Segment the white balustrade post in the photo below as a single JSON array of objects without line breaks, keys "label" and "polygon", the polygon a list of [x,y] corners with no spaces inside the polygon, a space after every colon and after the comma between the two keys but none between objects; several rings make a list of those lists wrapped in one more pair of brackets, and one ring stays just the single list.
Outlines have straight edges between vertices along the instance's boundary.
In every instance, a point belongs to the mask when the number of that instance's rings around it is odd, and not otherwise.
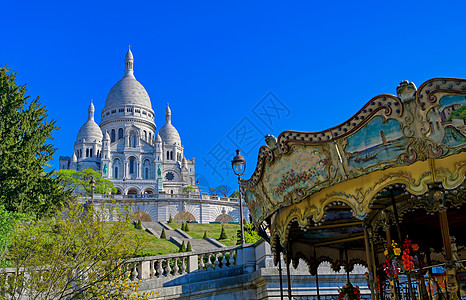
[{"label": "white balustrade post", "polygon": [[150,261],[142,261],[138,263],[138,278],[141,279],[149,279],[151,276],[151,272]]},{"label": "white balustrade post", "polygon": [[188,273],[191,273],[196,271],[199,270],[199,256],[197,255],[191,255],[187,257],[188,261],[187,260],[188,266]]}]

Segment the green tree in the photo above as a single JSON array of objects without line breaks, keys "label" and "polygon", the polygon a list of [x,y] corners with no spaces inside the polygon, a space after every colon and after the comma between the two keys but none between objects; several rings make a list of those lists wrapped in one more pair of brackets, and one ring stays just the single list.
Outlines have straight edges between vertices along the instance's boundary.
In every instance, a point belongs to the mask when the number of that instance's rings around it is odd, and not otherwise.
[{"label": "green tree", "polygon": [[181,247],[180,245],[179,252],[181,253],[182,252],[186,252],[186,248],[185,243],[183,240]]},{"label": "green tree", "polygon": [[141,220],[137,220],[137,222],[135,228],[138,229],[142,229],[142,227]]},{"label": "green tree", "polygon": [[[260,240],[261,237],[258,234],[253,223],[245,222],[247,221],[243,220],[244,232],[245,243],[254,243]],[[241,230],[237,230],[237,243],[235,244],[240,245],[241,243]]]},{"label": "green tree", "polygon": [[181,230],[184,231],[185,231],[185,223],[181,223]]},{"label": "green tree", "polygon": [[45,172],[45,167],[56,150],[52,145],[47,143],[52,137],[53,130],[57,129],[54,121],[48,121],[46,108],[40,104],[39,99],[29,100],[29,96],[25,96],[26,90],[26,85],[20,86],[16,85],[16,73],[11,73],[7,68],[1,67],[0,74],[0,204],[4,204],[5,210],[33,214],[39,217],[53,214],[65,204],[70,195],[69,191],[65,190],[53,176],[53,172]]},{"label": "green tree", "polygon": [[166,235],[165,230],[163,227],[162,230],[161,234],[160,239],[166,239]]},{"label": "green tree", "polygon": [[13,230],[17,225],[25,216],[21,214],[10,212],[5,209],[3,205],[0,205],[0,267],[6,266],[5,258],[7,253],[8,247],[10,243]]},{"label": "green tree", "polygon": [[188,241],[186,249],[186,252],[191,252],[192,251],[192,247],[190,241]]},{"label": "green tree", "polygon": [[229,197],[228,196],[231,192],[232,188],[226,185],[221,185],[216,188],[216,191],[221,194],[225,197]]},{"label": "green tree", "polygon": [[222,228],[221,233],[219,239],[227,239],[227,235],[223,225],[222,224]]},{"label": "green tree", "polygon": [[191,231],[190,230],[188,224],[189,223],[185,223],[185,227],[184,231],[187,232]]},{"label": "green tree", "polygon": [[[107,298],[127,299],[129,294],[123,290],[128,286],[132,293],[137,293],[138,283],[130,283],[127,275],[125,275],[127,269],[126,262],[138,252],[142,242],[135,236],[130,234],[131,225],[128,220],[130,213],[129,209],[114,217],[118,220],[111,223],[106,222],[108,211],[119,211],[111,207],[97,208],[93,206],[86,207],[76,202],[71,202],[68,209],[62,211],[54,218],[44,218],[37,220],[25,220],[12,231],[11,241],[6,257],[16,272],[8,277],[8,283],[0,280],[0,299],[15,299],[29,298],[34,299],[92,299]],[[0,278],[5,278],[6,269],[0,269]]]},{"label": "green tree", "polygon": [[173,220],[171,215],[170,214],[169,219],[167,223],[171,224],[172,222],[173,224]]},{"label": "green tree", "polygon": [[187,187],[184,187],[182,192],[184,193],[182,194],[190,194],[195,192],[195,188],[191,186],[186,186]]},{"label": "green tree", "polygon": [[116,193],[116,189],[114,185],[110,180],[103,178],[99,172],[90,168],[86,168],[79,171],[71,170],[60,170],[55,172],[55,175],[63,186],[68,190],[79,193],[80,192],[84,192],[88,195],[91,195],[92,191],[90,183],[91,178],[94,178],[95,182],[94,194],[105,194]]},{"label": "green tree", "polygon": [[205,230],[203,237],[203,239],[207,239],[207,233]]},{"label": "green tree", "polygon": [[239,198],[240,196],[239,190],[237,189],[229,196],[232,198]]}]

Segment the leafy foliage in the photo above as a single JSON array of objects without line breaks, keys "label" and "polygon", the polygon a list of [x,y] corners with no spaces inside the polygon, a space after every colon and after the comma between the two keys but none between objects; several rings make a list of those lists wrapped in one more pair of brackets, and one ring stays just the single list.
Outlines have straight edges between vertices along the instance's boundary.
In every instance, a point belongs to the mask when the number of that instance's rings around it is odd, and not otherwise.
[{"label": "leafy foliage", "polygon": [[166,235],[165,230],[163,227],[162,230],[161,234],[160,239],[166,239]]},{"label": "leafy foliage", "polygon": [[17,73],[11,73],[7,68],[1,67],[0,72],[0,135],[1,139],[0,148],[0,204],[3,204],[6,210],[23,213],[33,214],[39,217],[52,214],[63,206],[70,194],[59,183],[53,176],[53,172],[45,173],[44,168],[56,150],[52,145],[47,143],[56,127],[54,121],[47,122],[47,110],[39,103],[39,97],[29,102],[29,96],[25,96],[26,85],[18,86],[15,81]]},{"label": "leafy foliage", "polygon": [[24,218],[24,215],[10,212],[5,209],[3,205],[0,205],[0,267],[5,267],[5,257],[9,245],[11,240],[12,232],[14,228],[20,221],[20,220]]},{"label": "leafy foliage", "polygon": [[[6,258],[14,268],[15,273],[9,276],[7,283],[0,281],[0,298],[17,298],[28,297],[36,299],[85,299],[112,298],[125,299],[129,298],[128,290],[140,299],[146,296],[137,294],[138,282],[130,283],[127,274],[128,267],[126,263],[127,259],[134,256],[140,247],[140,242],[136,236],[127,234],[131,224],[127,221],[130,214],[128,210],[115,217],[120,220],[109,225],[106,221],[108,211],[119,211],[110,207],[104,207],[97,209],[92,206],[86,208],[81,204],[74,202],[69,204],[69,209],[62,211],[56,218],[25,221],[15,228],[12,233],[11,241]],[[4,278],[5,274],[1,274],[0,278]]]},{"label": "leafy foliage", "polygon": [[[243,220],[244,231],[244,235],[245,243],[254,243],[260,240],[261,237],[260,237],[258,233],[255,229],[255,227],[253,223],[245,222],[247,221]],[[237,245],[241,245],[241,230],[237,230]]]},{"label": "leafy foliage", "polygon": [[214,195],[216,192],[216,188],[212,187],[209,187],[209,195]]},{"label": "leafy foliage", "polygon": [[239,190],[237,189],[229,196],[232,198],[239,198],[240,196]]},{"label": "leafy foliage", "polygon": [[142,230],[142,227],[141,220],[137,220],[136,225],[135,223],[135,228],[138,229]]},{"label": "leafy foliage", "polygon": [[105,194],[116,193],[116,189],[114,185],[110,180],[103,178],[99,172],[93,169],[89,168],[84,169],[79,171],[71,170],[60,170],[55,173],[58,179],[63,186],[68,190],[75,192],[84,191],[87,195],[91,195],[92,191],[91,187],[89,183],[92,177],[96,181],[95,186],[94,193],[99,194]]},{"label": "leafy foliage", "polygon": [[232,188],[226,185],[221,185],[217,187],[216,190],[220,195],[221,193],[224,197],[228,197],[228,196],[231,192]]},{"label": "leafy foliage", "polygon": [[188,241],[186,249],[186,252],[191,252],[192,251],[192,247],[190,241]]},{"label": "leafy foliage", "polygon": [[195,192],[195,188],[191,186],[187,186],[185,187],[184,187],[182,191],[184,195],[185,194],[190,194]]}]

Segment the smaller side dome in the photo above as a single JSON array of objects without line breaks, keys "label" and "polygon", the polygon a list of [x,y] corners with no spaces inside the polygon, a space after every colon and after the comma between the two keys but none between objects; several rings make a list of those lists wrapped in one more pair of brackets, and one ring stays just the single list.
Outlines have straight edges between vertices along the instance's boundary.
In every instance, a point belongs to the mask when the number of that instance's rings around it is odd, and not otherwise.
[{"label": "smaller side dome", "polygon": [[162,140],[159,133],[157,133],[155,140],[157,143],[161,143],[162,141]]},{"label": "smaller side dome", "polygon": [[160,136],[162,139],[164,144],[172,145],[175,144],[181,146],[181,141],[180,136],[178,132],[175,127],[171,124],[171,111],[168,104],[167,103],[166,113],[165,111],[166,120],[165,125],[161,128],[159,132]]},{"label": "smaller side dome", "polygon": [[77,158],[75,153],[73,153],[72,160],[73,163],[76,163],[77,162]]},{"label": "smaller side dome", "polygon": [[88,114],[88,120],[80,129],[77,136],[77,142],[86,140],[87,142],[102,141],[102,139],[103,135],[101,130],[97,123],[94,120],[94,115],[95,109],[93,104],[92,99],[88,109],[89,116]]}]

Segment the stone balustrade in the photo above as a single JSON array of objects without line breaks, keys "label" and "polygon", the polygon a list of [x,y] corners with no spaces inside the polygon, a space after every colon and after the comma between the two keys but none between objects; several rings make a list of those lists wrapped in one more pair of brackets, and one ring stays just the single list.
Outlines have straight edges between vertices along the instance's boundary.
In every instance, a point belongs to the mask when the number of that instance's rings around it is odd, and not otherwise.
[{"label": "stone balustrade", "polygon": [[173,254],[136,258],[126,261],[130,271],[130,280],[141,280],[163,278],[170,278],[196,272],[206,272],[230,268],[238,265],[238,250],[240,246],[224,247],[217,250],[188,252]]}]

